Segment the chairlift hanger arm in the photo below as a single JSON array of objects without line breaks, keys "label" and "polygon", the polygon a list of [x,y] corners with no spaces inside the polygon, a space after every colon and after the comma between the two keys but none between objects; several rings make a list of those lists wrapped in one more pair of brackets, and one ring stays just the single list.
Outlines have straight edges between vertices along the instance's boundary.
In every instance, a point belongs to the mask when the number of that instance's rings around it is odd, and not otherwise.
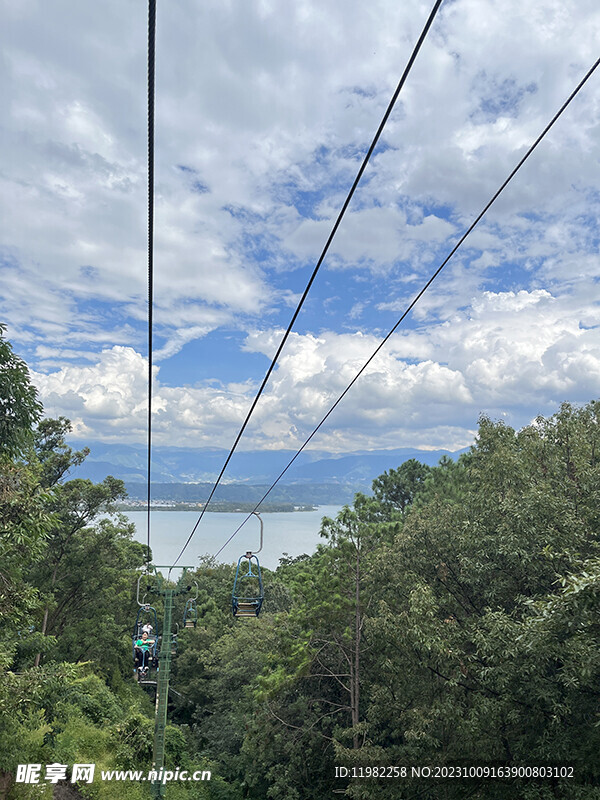
[{"label": "chairlift hanger arm", "polygon": [[261,552],[263,545],[263,521],[258,512],[252,510],[251,514],[257,517],[260,523],[260,547],[255,551],[247,551],[255,555]]},{"label": "chairlift hanger arm", "polygon": [[137,588],[136,599],[138,606],[142,606],[146,605],[145,600],[145,594],[143,597],[141,603],[139,598],[140,592],[140,584],[141,580],[145,575],[147,573],[142,573],[139,577],[137,583]]}]

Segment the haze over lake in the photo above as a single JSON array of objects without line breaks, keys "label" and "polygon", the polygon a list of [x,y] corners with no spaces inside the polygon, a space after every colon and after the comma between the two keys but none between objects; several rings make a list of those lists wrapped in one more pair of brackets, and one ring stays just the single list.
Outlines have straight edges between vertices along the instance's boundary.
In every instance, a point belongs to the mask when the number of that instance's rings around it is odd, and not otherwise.
[{"label": "haze over lake", "polygon": [[[322,539],[318,536],[323,516],[335,517],[341,508],[336,505],[328,505],[309,512],[278,512],[261,514],[264,525],[264,543],[259,558],[261,564],[270,569],[276,569],[284,553],[293,556],[313,553]],[[151,511],[151,544],[154,564],[170,564],[175,560],[199,517],[199,512],[185,511]],[[246,512],[206,512],[183,556],[180,563],[197,566],[199,557],[206,554],[214,555],[247,516]],[[236,561],[247,550],[256,550],[259,546],[260,527],[257,518],[252,518],[218,556],[219,561],[227,563]],[[135,511],[124,514],[136,527],[135,540],[147,544],[146,511]]]}]

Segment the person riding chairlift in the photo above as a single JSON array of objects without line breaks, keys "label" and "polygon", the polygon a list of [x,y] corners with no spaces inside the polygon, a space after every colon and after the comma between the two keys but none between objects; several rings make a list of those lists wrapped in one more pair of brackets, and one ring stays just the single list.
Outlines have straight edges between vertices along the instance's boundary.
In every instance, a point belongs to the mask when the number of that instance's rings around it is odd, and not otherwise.
[{"label": "person riding chairlift", "polygon": [[[139,673],[146,675],[148,671],[151,654],[151,650],[155,644],[155,640],[149,638],[148,631],[144,630],[140,639],[137,640],[135,644],[135,656],[134,665]],[[151,626],[149,626],[151,631]]]}]

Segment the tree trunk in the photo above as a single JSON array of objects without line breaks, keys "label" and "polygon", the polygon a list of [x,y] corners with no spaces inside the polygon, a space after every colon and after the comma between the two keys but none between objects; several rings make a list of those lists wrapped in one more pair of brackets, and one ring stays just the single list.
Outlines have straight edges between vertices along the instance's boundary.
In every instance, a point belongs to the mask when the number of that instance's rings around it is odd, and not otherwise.
[{"label": "tree trunk", "polygon": [[[354,654],[354,660],[351,679],[351,694],[352,724],[353,728],[359,724],[360,678],[360,641],[361,635],[360,602],[360,551],[357,546],[356,553],[355,584],[355,631]],[[353,737],[353,748],[358,750],[359,746],[358,735],[356,732]]]},{"label": "tree trunk", "polygon": [[0,800],[6,800],[9,791],[12,785],[13,781],[13,774],[9,772],[0,771]]},{"label": "tree trunk", "polygon": [[[49,612],[49,606],[47,605],[45,609],[44,614],[41,631],[42,635],[46,634]],[[58,567],[58,562],[53,571],[51,582],[51,589],[54,587],[56,579]],[[34,667],[38,667],[40,663],[42,653],[38,652],[35,657],[34,663]]]},{"label": "tree trunk", "polygon": [[[42,635],[45,635],[46,631],[49,612],[49,608],[50,607],[46,606],[43,619],[41,631]],[[34,663],[34,667],[38,667],[40,663],[41,658],[41,654],[42,653],[38,652],[35,657]]]}]

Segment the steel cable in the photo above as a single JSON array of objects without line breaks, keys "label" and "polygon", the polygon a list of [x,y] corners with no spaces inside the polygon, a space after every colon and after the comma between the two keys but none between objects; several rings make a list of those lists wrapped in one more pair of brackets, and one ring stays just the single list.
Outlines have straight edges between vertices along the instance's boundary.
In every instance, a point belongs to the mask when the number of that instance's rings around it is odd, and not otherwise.
[{"label": "steel cable", "polygon": [[453,248],[427,282],[411,302],[393,327],[388,333],[333,405],[321,420],[306,440],[246,518],[215,554],[215,559],[241,529],[261,505],[336,408],[400,325],[480,221],[499,196],[528,159],[600,64],[600,59],[598,59],[551,120],[499,188],[470,225]]},{"label": "steel cable", "polygon": [[151,513],[151,477],[152,443],[152,394],[153,352],[153,317],[154,221],[154,106],[155,84],[155,42],[156,20],[156,0],[149,0],[148,15],[148,37],[147,100],[148,146],[148,296],[148,406],[147,429],[147,551],[146,560],[148,566],[151,558],[150,535]]},{"label": "steel cable", "polygon": [[369,161],[378,143],[384,128],[424,41],[443,0],[436,0],[425,25],[415,46],[396,89],[389,103],[385,113],[349,192],[336,220],[305,289],[268,369],[237,436],[196,523],[173,565],[177,564],[195,533],[219,485],[225,471],[236,449],[270,377],[313,283],[316,277]]}]

